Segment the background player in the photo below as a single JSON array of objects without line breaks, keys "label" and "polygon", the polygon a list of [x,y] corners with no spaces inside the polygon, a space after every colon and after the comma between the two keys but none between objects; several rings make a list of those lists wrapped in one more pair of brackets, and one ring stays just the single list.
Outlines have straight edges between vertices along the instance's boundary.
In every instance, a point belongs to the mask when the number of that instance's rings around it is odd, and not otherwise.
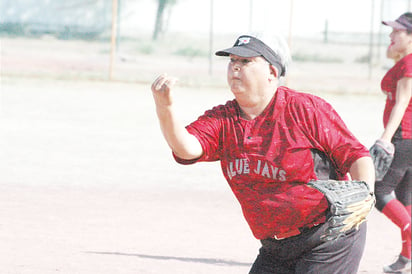
[{"label": "background player", "polygon": [[391,35],[390,33],[391,43],[387,49],[388,57],[396,61],[395,65],[389,70],[383,78],[381,84],[382,91],[387,95],[383,118],[384,126],[384,131],[380,139],[380,141],[393,146],[391,143],[395,145],[395,152],[393,161],[388,171],[381,181],[377,181],[375,187],[375,192],[377,201],[376,208],[384,214],[401,229],[402,249],[397,260],[392,264],[384,267],[384,272],[389,273],[404,271],[410,272],[411,268],[411,209],[412,187],[412,74],[412,13],[409,12],[402,15],[395,21],[385,21],[382,23],[393,28]]},{"label": "background player", "polygon": [[175,158],[180,164],[190,164],[201,161],[220,161],[223,173],[242,208],[244,216],[256,238],[261,240],[262,246],[250,273],[356,273],[363,253],[367,224],[362,224],[359,229],[351,229],[334,241],[324,241],[320,239],[328,227],[327,219],[328,203],[323,194],[306,184],[312,180],[332,178],[342,180],[347,179],[348,172],[353,180],[361,180],[374,184],[373,164],[368,151],[349,131],[333,108],[326,102],[318,97],[297,92],[284,86],[279,86],[279,78],[286,73],[288,54],[283,42],[269,47],[269,40],[243,34],[236,41],[234,46],[215,54],[230,57],[227,72],[227,80],[235,99],[207,111],[195,121],[185,128],[175,116],[172,92],[176,79],[165,74],[158,77],[152,84],[152,91],[161,128],[165,138],[172,150]]}]

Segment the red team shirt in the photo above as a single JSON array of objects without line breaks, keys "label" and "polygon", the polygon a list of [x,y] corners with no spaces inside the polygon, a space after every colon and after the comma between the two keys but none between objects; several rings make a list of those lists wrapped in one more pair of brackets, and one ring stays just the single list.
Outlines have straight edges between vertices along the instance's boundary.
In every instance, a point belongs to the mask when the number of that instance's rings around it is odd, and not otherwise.
[{"label": "red team shirt", "polygon": [[[409,54],[400,60],[388,71],[384,77],[381,82],[381,86],[382,90],[386,92],[387,96],[383,119],[384,127],[386,128],[390,115],[394,106],[396,102],[396,92],[397,84],[400,79],[404,77],[412,77],[412,54]],[[412,139],[412,99],[411,99],[407,108],[404,115],[400,125],[394,136],[395,139]]]},{"label": "red team shirt", "polygon": [[285,87],[279,87],[271,102],[261,115],[252,120],[241,119],[241,109],[235,99],[208,111],[187,127],[188,131],[199,139],[204,151],[203,157],[191,161],[175,158],[180,164],[189,164],[199,161],[220,161],[223,173],[231,188],[240,203],[245,217],[256,239],[264,239],[290,230],[324,222],[328,203],[321,193],[305,184],[311,180],[318,179],[315,169],[314,152],[319,152],[329,158],[336,174],[336,179],[347,179],[346,175],[353,162],[361,157],[370,155],[368,151],[349,131],[339,116],[328,103],[316,96],[297,92]]}]

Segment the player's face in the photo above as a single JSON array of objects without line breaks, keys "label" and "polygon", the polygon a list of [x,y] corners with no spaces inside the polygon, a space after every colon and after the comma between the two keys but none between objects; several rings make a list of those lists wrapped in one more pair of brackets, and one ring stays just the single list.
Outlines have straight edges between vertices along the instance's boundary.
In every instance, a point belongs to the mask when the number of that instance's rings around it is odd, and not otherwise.
[{"label": "player's face", "polygon": [[247,96],[251,97],[255,96],[259,96],[259,93],[263,92],[268,89],[266,88],[268,81],[271,72],[269,63],[262,57],[242,57],[234,55],[230,55],[230,60],[228,66],[227,76],[227,80],[233,94],[238,98],[238,96]]},{"label": "player's face", "polygon": [[386,54],[387,58],[393,59],[396,63],[400,58],[400,54],[394,50],[392,46],[390,44],[387,49]]},{"label": "player's face", "polygon": [[390,35],[391,41],[391,42],[388,48],[388,52],[392,52],[393,54],[397,53],[401,56],[405,56],[410,53],[412,52],[412,34],[408,34],[406,30],[393,29],[393,30]]}]

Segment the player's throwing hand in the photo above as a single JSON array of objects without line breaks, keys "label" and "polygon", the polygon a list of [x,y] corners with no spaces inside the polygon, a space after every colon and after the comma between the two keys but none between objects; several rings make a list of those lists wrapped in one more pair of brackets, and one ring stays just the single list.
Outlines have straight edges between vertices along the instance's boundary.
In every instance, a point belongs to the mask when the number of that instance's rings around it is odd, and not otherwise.
[{"label": "player's throwing hand", "polygon": [[154,81],[151,87],[152,92],[157,106],[169,106],[172,104],[172,100],[171,91],[173,87],[177,81],[177,78],[172,77],[167,75],[168,74],[162,74]]}]

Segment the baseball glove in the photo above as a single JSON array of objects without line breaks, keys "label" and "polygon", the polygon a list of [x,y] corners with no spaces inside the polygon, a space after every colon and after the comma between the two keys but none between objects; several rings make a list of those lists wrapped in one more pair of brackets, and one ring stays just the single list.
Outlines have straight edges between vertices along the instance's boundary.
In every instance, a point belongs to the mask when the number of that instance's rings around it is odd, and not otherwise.
[{"label": "baseball glove", "polygon": [[366,182],[360,181],[346,181],[324,180],[317,180],[315,181],[310,181],[308,185],[322,192],[327,199],[329,204],[330,213],[328,217],[328,227],[325,232],[321,237],[322,240],[327,241],[336,239],[343,235],[354,228],[358,229],[361,223],[363,223],[374,206],[375,202],[375,196],[370,190]]},{"label": "baseball glove", "polygon": [[389,168],[393,160],[394,154],[395,149],[393,144],[382,140],[377,140],[374,145],[370,148],[370,154],[373,160],[375,168],[375,171],[376,181],[381,181],[385,175]]}]

